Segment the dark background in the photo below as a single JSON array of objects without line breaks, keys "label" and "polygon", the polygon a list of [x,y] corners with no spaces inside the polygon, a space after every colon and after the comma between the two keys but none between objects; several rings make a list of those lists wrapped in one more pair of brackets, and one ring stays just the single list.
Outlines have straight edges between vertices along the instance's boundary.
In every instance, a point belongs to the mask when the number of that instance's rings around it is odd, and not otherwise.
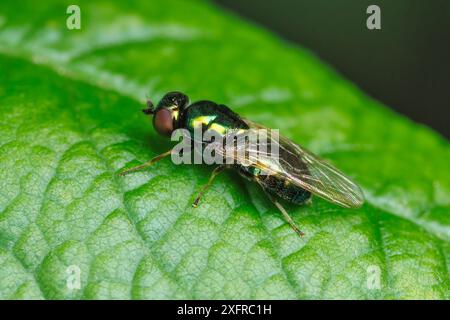
[{"label": "dark background", "polygon": [[[215,0],[218,4],[270,29],[284,38],[308,48],[373,97],[414,120],[430,126],[448,138],[450,137],[450,1],[438,0],[398,0],[392,1],[338,0]],[[366,10],[370,4],[377,4],[381,9],[381,30],[368,30],[366,26],[367,15]]]}]

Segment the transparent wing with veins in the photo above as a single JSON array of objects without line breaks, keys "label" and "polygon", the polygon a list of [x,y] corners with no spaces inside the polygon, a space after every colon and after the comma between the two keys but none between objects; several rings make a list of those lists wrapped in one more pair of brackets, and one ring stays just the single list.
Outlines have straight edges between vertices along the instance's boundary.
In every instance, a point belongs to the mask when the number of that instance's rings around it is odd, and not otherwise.
[{"label": "transparent wing with veins", "polygon": [[[270,130],[263,127],[250,121],[245,120],[251,129],[245,130],[241,129],[233,133],[239,140],[239,137],[251,134],[257,134],[258,130],[262,129],[266,129],[269,133],[266,140],[269,147],[270,151],[261,151],[260,142],[251,140],[246,143],[231,147],[227,145],[217,148],[217,143],[215,151],[220,153],[226,158],[232,158],[235,162],[246,166],[250,165],[259,168],[266,174],[271,174],[281,176],[290,182],[318,196],[343,207],[352,208],[360,207],[364,202],[364,197],[362,191],[358,185],[333,166],[322,160],[310,152],[284,137],[272,134]],[[272,152],[274,146],[279,148],[278,156],[274,157]]]}]

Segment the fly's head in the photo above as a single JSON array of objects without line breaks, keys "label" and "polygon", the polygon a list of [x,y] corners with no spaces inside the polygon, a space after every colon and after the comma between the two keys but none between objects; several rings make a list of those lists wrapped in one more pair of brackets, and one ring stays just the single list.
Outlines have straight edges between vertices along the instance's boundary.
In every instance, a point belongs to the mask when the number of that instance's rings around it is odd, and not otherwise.
[{"label": "fly's head", "polygon": [[180,127],[179,123],[182,114],[189,104],[189,100],[188,96],[180,92],[170,92],[165,94],[155,108],[153,104],[150,100],[147,100],[147,108],[142,110],[145,114],[149,115],[153,115],[153,125],[155,129],[159,134],[170,137],[174,130]]}]

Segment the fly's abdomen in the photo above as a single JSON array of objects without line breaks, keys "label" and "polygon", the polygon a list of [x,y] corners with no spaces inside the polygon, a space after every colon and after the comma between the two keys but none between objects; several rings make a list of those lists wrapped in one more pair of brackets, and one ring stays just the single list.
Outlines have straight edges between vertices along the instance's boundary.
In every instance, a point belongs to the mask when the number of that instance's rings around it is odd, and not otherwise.
[{"label": "fly's abdomen", "polygon": [[266,175],[260,174],[260,170],[252,166],[248,166],[236,165],[235,167],[240,175],[251,180],[257,180],[258,182],[265,191],[274,196],[279,197],[285,200],[294,204],[304,204],[307,200],[311,198],[311,193],[301,188],[290,182],[281,176],[276,174],[270,175]]},{"label": "fly's abdomen", "polygon": [[[273,169],[271,174],[263,174],[259,168],[255,166],[246,166],[238,165],[237,168],[240,174],[245,177],[250,179],[257,180],[264,190],[270,194],[281,198],[289,202],[296,204],[302,204],[310,198],[311,198],[311,193],[295,184],[286,177],[281,174],[276,172],[277,167],[271,167],[270,162],[262,163],[263,167],[265,165]],[[286,162],[295,167],[295,169],[301,172],[308,173],[308,166],[298,157],[294,151],[286,148],[280,148],[278,155],[279,159],[283,159],[286,161],[280,162],[281,167]],[[287,171],[287,168],[279,167],[280,171]],[[267,160],[263,156],[262,161]]]},{"label": "fly's abdomen", "polygon": [[306,201],[311,197],[311,193],[297,186],[283,178],[277,175],[261,175],[257,178],[261,185],[267,192],[271,194],[279,197],[289,202],[296,204],[302,204]]}]

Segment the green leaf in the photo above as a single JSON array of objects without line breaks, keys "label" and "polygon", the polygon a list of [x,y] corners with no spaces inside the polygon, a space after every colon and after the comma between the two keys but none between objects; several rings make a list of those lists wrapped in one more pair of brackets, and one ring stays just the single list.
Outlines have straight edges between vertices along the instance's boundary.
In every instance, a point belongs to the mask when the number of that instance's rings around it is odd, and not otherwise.
[{"label": "green leaf", "polygon": [[[450,148],[448,142],[437,134],[394,113],[367,96],[304,49],[289,45],[267,32],[245,23],[204,1],[77,1],[81,9],[81,30],[66,29],[67,1],[25,2],[0,2],[0,299],[24,298],[77,299],[107,298],[144,299],[163,298],[263,298],[267,299],[338,298],[450,298],[449,264],[450,258]],[[166,159],[145,171],[121,178],[115,174],[124,167],[142,162],[169,149],[169,143],[155,133],[147,118],[140,113],[146,94],[156,100],[172,89],[186,92],[193,100],[208,99],[226,104],[244,116],[271,127],[327,159],[360,183],[368,201],[358,210],[343,209],[315,197],[311,206],[289,207],[290,214],[307,235],[299,239],[257,187],[230,172],[220,175],[197,209],[191,207],[192,200],[212,169],[206,166],[176,166]],[[80,276],[79,290],[76,284],[77,270]]]}]

